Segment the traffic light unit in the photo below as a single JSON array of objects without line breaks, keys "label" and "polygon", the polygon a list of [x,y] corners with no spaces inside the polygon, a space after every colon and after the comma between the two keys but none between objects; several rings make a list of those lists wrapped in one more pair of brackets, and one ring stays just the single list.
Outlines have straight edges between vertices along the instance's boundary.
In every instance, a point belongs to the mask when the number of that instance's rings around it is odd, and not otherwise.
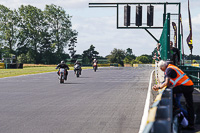
[{"label": "traffic light unit", "polygon": [[[124,6],[124,26],[130,26],[131,22],[131,6],[127,5],[128,6]],[[150,6],[152,5],[148,6],[147,7],[147,26],[153,26],[153,20],[154,10],[154,6]],[[138,26],[142,26],[142,6],[138,5],[140,6],[136,6],[136,14],[135,25]]]},{"label": "traffic light unit", "polygon": [[128,6],[124,6],[124,25],[126,26],[130,26],[130,16],[131,14],[130,13],[131,7],[127,5]]},{"label": "traffic light unit", "polygon": [[142,6],[136,6],[136,26],[142,26]]},{"label": "traffic light unit", "polygon": [[153,20],[154,10],[154,6],[147,6],[147,26],[153,26]]}]

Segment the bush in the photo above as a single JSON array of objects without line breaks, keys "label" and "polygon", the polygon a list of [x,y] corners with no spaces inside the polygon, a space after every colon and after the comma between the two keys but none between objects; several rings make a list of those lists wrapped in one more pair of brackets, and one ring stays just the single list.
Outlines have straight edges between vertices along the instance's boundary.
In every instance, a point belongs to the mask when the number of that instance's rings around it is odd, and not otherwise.
[{"label": "bush", "polygon": [[140,62],[145,64],[150,63],[148,57],[144,56],[139,56],[135,59],[139,61],[140,61]]},{"label": "bush", "polygon": [[192,61],[194,64],[198,62],[196,60],[192,60]]},{"label": "bush", "polygon": [[131,64],[142,64],[142,62],[136,59],[134,61],[134,58],[131,62]]}]

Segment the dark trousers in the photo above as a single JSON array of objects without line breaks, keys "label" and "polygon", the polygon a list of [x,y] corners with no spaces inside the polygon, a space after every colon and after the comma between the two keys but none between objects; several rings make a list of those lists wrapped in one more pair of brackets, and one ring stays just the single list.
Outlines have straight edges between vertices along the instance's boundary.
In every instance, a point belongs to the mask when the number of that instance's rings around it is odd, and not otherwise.
[{"label": "dark trousers", "polygon": [[194,90],[194,87],[192,86],[187,86],[179,85],[181,86],[177,86],[173,88],[173,92],[174,94],[181,93],[183,94],[185,99],[187,111],[188,113],[188,119],[189,125],[194,125],[194,113],[193,100],[193,96],[192,94]]}]

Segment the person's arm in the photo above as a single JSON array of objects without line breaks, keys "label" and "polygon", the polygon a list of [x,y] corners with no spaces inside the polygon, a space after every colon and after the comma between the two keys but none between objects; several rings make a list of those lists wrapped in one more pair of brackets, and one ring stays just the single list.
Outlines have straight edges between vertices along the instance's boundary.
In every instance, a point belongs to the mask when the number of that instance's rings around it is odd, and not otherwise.
[{"label": "person's arm", "polygon": [[160,55],[160,51],[157,51],[158,55],[159,57]]},{"label": "person's arm", "polygon": [[160,89],[166,86],[170,86],[170,78],[176,78],[177,74],[176,74],[175,70],[174,70],[171,68],[167,68],[165,71],[165,76],[166,76],[165,80],[162,84],[156,85],[155,85],[151,88],[156,91],[159,89]]},{"label": "person's arm", "polygon": [[68,70],[69,70],[69,69],[68,65],[66,65]]},{"label": "person's arm", "polygon": [[60,68],[60,64],[58,64],[56,68],[57,70],[59,66]]},{"label": "person's arm", "polygon": [[157,90],[164,88],[165,86],[169,86],[170,84],[170,78],[168,77],[166,77],[165,82],[161,84],[155,85],[154,85],[152,89],[155,91],[159,91]]},{"label": "person's arm", "polygon": [[158,85],[158,88],[164,88],[165,86],[169,86],[170,84],[170,78],[168,77],[166,77],[165,82],[162,84]]}]

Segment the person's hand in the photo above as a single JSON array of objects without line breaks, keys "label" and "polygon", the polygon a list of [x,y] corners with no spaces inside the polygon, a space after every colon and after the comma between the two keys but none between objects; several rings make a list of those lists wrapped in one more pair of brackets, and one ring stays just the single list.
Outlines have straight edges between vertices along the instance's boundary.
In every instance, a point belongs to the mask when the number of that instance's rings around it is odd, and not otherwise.
[{"label": "person's hand", "polygon": [[152,88],[155,92],[156,90],[156,86],[155,84]]},{"label": "person's hand", "polygon": [[155,91],[158,91],[159,89],[158,85],[155,85],[151,88]]}]

